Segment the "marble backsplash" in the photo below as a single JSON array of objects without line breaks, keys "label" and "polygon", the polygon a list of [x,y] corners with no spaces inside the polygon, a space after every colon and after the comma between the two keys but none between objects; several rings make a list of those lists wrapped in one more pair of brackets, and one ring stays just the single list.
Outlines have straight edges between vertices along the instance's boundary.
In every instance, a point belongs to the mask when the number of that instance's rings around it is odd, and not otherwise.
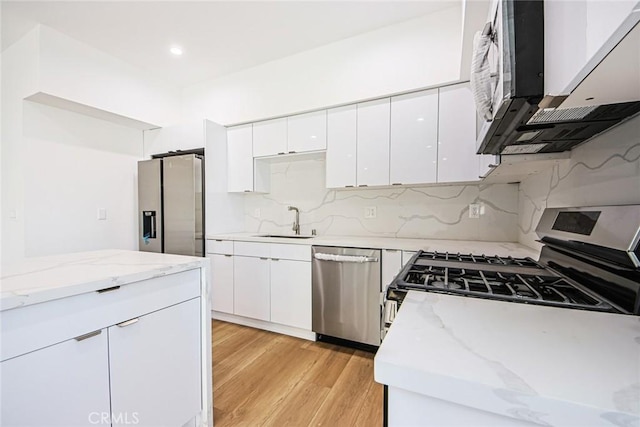
[{"label": "marble backsplash", "polygon": [[[301,234],[310,234],[316,228],[318,235],[340,235],[494,241],[516,241],[518,237],[518,186],[513,184],[435,186],[406,187],[373,189],[346,189],[334,190],[325,188],[325,159],[315,159],[271,164],[271,192],[263,195],[251,194],[245,196],[245,232],[260,233],[290,233],[295,213],[286,209],[290,204],[300,209]],[[479,219],[469,219],[468,210],[471,203],[479,203],[483,213]],[[364,218],[366,207],[376,207],[376,218]]]},{"label": "marble backsplash", "polygon": [[535,228],[545,207],[614,205],[625,204],[640,204],[640,115],[578,147],[572,151],[570,160],[521,182],[519,190],[519,200],[518,241],[533,248],[537,248]]}]

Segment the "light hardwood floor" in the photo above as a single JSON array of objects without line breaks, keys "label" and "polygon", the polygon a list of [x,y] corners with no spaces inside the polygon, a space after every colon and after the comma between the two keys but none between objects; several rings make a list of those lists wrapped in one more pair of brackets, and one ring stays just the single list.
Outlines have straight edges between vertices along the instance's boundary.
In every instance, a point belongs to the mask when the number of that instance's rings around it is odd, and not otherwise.
[{"label": "light hardwood floor", "polygon": [[360,426],[373,427],[382,425],[383,409],[383,387],[373,381],[373,354],[328,344],[308,341],[220,321],[212,321],[213,353],[214,423],[216,427],[233,426]]}]

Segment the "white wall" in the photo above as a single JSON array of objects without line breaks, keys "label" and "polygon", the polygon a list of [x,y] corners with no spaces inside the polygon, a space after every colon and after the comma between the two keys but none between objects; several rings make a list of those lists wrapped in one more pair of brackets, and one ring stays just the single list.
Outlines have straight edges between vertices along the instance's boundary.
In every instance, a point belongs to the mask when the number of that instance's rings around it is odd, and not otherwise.
[{"label": "white wall", "polygon": [[[517,241],[518,186],[513,184],[433,186],[369,189],[333,190],[325,189],[325,159],[276,163],[271,165],[271,191],[268,195],[249,194],[245,196],[245,231],[259,233],[290,233],[294,214],[286,209],[290,204],[300,208],[301,234],[310,234],[312,229],[316,229],[319,235],[340,235],[497,241]],[[484,213],[480,219],[469,219],[467,206],[471,203],[479,203],[484,206]],[[364,207],[376,207],[377,215],[376,219],[364,219]]]},{"label": "white wall", "polygon": [[[25,256],[104,248],[136,249],[136,161],[142,157],[142,132],[78,114],[25,101],[25,97],[40,89],[42,80],[40,61],[42,52],[42,35],[37,28],[2,53],[2,243],[2,262],[7,263]],[[97,208],[106,208],[107,221],[97,221]]]},{"label": "white wall", "polygon": [[458,80],[460,75],[461,28],[462,14],[460,6],[449,9],[346,39],[190,87],[183,91],[183,112],[186,119],[208,119],[220,124],[227,125],[315,109],[437,85]]},{"label": "white wall", "polygon": [[[137,162],[142,156],[142,132],[100,120],[23,100],[24,119],[23,124],[24,132],[22,143],[25,147],[24,168],[24,216],[25,256],[32,256],[110,248],[137,250]],[[106,209],[107,220],[97,220],[97,212],[100,207]]]},{"label": "white wall", "polygon": [[519,191],[519,232],[518,241],[533,248],[541,246],[536,242],[535,228],[545,207],[588,206],[630,204],[640,204],[640,115],[572,150],[570,161],[531,177],[521,183]]},{"label": "white wall", "polygon": [[39,91],[61,98],[134,119],[162,126],[167,126],[180,121],[180,92],[164,82],[152,78],[143,71],[90,46],[76,40],[42,24],[37,29],[39,33],[40,49],[39,65],[40,71]]}]

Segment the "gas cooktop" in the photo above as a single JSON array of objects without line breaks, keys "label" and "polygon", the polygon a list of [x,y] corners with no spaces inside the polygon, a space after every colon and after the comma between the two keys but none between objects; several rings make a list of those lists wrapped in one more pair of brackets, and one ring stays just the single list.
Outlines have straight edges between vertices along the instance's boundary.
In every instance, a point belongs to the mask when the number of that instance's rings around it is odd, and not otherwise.
[{"label": "gas cooktop", "polygon": [[514,302],[612,312],[620,312],[602,298],[568,279],[564,278],[545,268],[532,259],[468,254],[456,254],[419,251],[410,261],[387,289],[387,299],[395,300],[401,303],[407,291],[412,290],[434,292]]}]

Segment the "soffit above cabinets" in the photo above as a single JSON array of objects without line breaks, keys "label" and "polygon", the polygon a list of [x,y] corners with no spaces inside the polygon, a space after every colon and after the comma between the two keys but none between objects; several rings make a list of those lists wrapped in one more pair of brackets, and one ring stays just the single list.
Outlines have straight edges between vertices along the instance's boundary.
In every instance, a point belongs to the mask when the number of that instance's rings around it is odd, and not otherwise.
[{"label": "soffit above cabinets", "polygon": [[[638,18],[632,16],[636,24],[619,43],[615,44],[616,35],[612,36],[609,43],[605,44],[594,58],[605,56],[595,67],[592,63],[587,64],[577,78],[577,86],[560,106],[561,109],[596,105],[601,105],[636,101],[640,100],[640,23],[637,23]],[[640,9],[633,14],[640,15]],[[615,46],[611,51],[611,44]]]}]

